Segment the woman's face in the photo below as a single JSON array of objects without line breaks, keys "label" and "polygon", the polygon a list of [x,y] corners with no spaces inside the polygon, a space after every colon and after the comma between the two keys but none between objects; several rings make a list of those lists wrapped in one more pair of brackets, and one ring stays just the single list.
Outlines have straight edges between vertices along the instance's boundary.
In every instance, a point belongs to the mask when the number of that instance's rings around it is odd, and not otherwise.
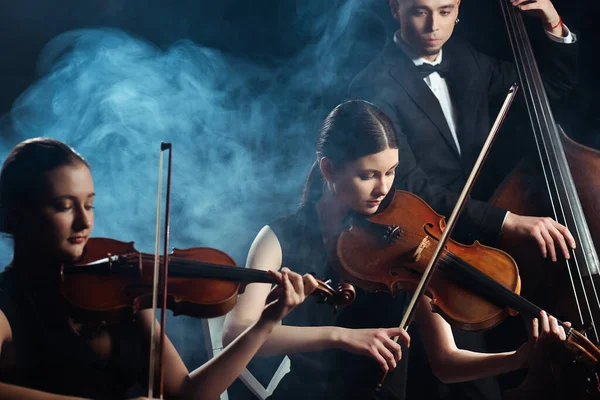
[{"label": "woman's face", "polygon": [[45,174],[44,187],[36,206],[28,213],[24,217],[23,229],[20,236],[30,248],[35,249],[39,254],[64,262],[74,261],[81,256],[94,224],[94,216],[93,203],[95,195],[93,181],[89,168],[80,162],[70,165],[66,165],[50,171]]},{"label": "woman's face", "polygon": [[398,164],[398,149],[387,149],[380,152],[362,157],[346,164],[340,168],[334,168],[330,184],[336,197],[348,208],[363,214],[372,214],[376,212],[381,202],[390,190],[394,180],[396,168]]}]

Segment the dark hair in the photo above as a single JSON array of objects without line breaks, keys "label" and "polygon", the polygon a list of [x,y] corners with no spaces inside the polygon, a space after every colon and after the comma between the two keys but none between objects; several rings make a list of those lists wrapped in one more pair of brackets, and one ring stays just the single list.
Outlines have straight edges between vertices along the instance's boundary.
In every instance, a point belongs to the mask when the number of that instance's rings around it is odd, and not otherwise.
[{"label": "dark hair", "polygon": [[321,173],[319,164],[322,158],[326,157],[331,160],[333,164],[339,167],[347,163],[368,155],[377,153],[390,148],[398,149],[396,134],[392,123],[388,116],[372,104],[363,100],[349,100],[335,107],[323,121],[316,143],[316,159],[310,171],[303,191],[302,206],[316,203],[322,194],[326,183]]},{"label": "dark hair", "polygon": [[81,163],[89,167],[88,163],[77,152],[67,145],[59,141],[41,137],[26,140],[18,144],[7,157],[0,172],[0,233],[15,234],[15,217],[23,207],[31,206],[43,188],[44,180],[44,174],[59,167]]}]

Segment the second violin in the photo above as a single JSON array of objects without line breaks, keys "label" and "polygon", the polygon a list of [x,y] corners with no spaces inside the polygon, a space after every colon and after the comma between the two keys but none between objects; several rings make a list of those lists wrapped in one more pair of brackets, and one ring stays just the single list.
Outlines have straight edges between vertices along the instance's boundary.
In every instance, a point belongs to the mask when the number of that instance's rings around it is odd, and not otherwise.
[{"label": "second violin", "polygon": [[[414,291],[432,255],[432,251],[445,227],[445,220],[415,194],[397,190],[393,198],[384,211],[367,218],[353,218],[350,227],[340,235],[337,246],[338,266],[348,280],[368,290],[395,292],[399,290]],[[535,318],[543,310],[519,295],[521,284],[516,263],[506,252],[477,243],[467,246],[450,239],[438,263],[438,268],[425,293],[432,298],[432,308],[452,325],[462,330],[475,331],[488,329],[496,325],[510,315],[515,315],[519,312]],[[566,347],[570,360],[581,362],[596,370],[600,361],[600,350],[580,333],[568,326],[564,326],[567,336]]]},{"label": "second violin", "polygon": [[[138,252],[131,243],[105,238],[90,238],[83,257],[77,265],[63,266],[61,278],[61,293],[71,307],[74,314],[81,318],[97,319],[130,317],[139,310],[152,307],[152,284],[154,256]],[[169,257],[169,274],[167,294],[167,307],[176,315],[181,314],[201,318],[211,318],[223,315],[232,309],[236,303],[238,294],[249,282],[277,283],[276,277],[268,272],[237,267],[233,259],[224,252],[213,248],[200,247],[187,249],[175,249]],[[348,284],[343,284],[336,291],[328,283],[318,280],[319,286],[313,293],[320,301],[337,307],[349,304],[354,300],[355,294],[354,288]]]}]

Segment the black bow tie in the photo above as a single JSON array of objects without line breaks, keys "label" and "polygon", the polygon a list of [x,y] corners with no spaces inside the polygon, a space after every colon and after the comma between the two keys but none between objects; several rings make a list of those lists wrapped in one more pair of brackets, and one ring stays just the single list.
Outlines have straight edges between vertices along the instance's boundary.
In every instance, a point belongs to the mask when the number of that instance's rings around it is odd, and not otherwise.
[{"label": "black bow tie", "polygon": [[431,74],[436,72],[443,78],[447,77],[449,72],[449,66],[447,60],[443,60],[440,64],[434,65],[429,64],[425,63],[416,67],[421,77],[421,78],[425,78]]}]

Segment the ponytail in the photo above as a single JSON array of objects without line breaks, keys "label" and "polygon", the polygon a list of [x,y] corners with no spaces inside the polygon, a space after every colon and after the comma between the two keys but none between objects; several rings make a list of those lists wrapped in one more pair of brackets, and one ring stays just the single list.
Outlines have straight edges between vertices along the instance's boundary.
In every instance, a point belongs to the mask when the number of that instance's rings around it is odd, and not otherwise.
[{"label": "ponytail", "polygon": [[304,188],[302,196],[301,208],[308,205],[314,205],[319,199],[323,193],[326,183],[321,172],[319,162],[317,159],[313,164],[308,175]]}]

